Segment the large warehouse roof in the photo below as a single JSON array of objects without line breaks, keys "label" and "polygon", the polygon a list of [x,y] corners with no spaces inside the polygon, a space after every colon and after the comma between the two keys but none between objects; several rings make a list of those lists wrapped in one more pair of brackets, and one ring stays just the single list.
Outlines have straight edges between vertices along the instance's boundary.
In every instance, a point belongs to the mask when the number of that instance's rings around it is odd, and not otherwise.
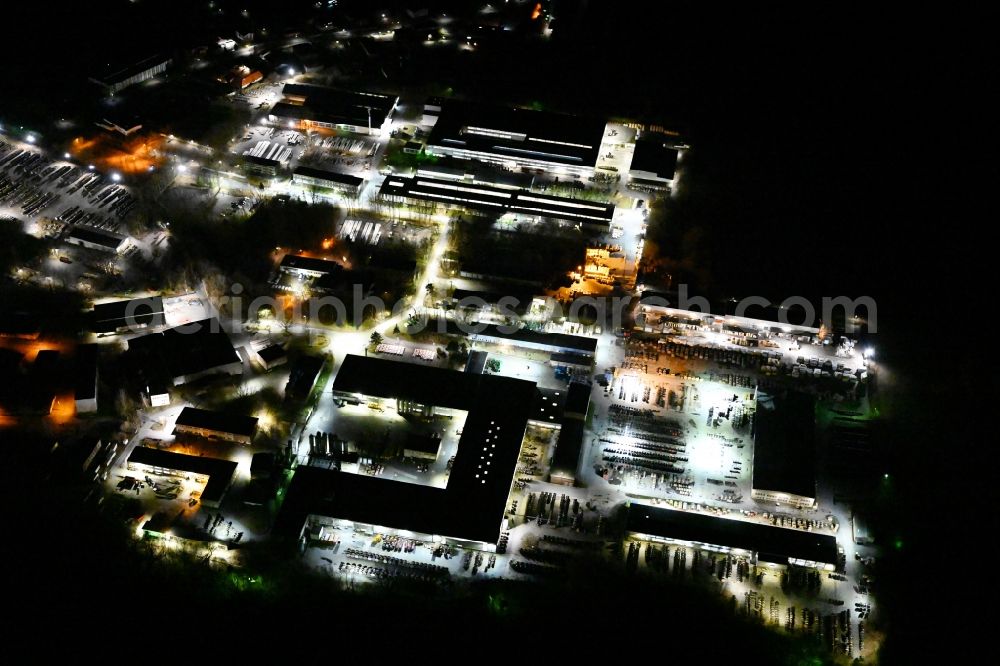
[{"label": "large warehouse roof", "polygon": [[303,84],[286,84],[281,92],[285,98],[299,101],[300,105],[281,102],[275,105],[270,114],[279,117],[314,120],[332,124],[367,126],[370,120],[372,127],[380,127],[395,106],[396,98],[381,94],[341,90],[319,86]]},{"label": "large warehouse roof", "polygon": [[237,463],[229,460],[170,452],[153,448],[136,446],[128,458],[128,464],[140,464],[206,476],[210,477],[201,495],[202,502],[220,502],[229,486],[237,468]]},{"label": "large warehouse roof", "polygon": [[139,361],[137,365],[143,372],[147,381],[153,383],[166,377],[173,378],[193,375],[240,361],[229,337],[222,329],[218,320],[209,319],[134,338],[128,341],[128,354]]},{"label": "large warehouse roof", "polygon": [[293,176],[302,176],[338,184],[354,187],[359,187],[364,183],[364,179],[353,175],[336,172],[305,166],[297,166],[293,172]]},{"label": "large warehouse roof", "polygon": [[627,510],[627,530],[634,533],[756,552],[760,560],[778,563],[787,563],[788,558],[826,564],[837,564],[838,547],[834,536],[709,515],[632,503]]},{"label": "large warehouse roof", "polygon": [[401,197],[459,207],[498,215],[513,214],[541,217],[591,225],[610,226],[615,210],[615,204],[541,194],[523,190],[514,190],[495,186],[424,177],[407,178],[396,176],[386,177],[380,189],[380,195]]},{"label": "large warehouse roof", "polygon": [[524,328],[509,333],[509,327],[490,324],[475,324],[477,329],[482,328],[480,332],[472,334],[472,338],[497,338],[509,340],[514,343],[518,342],[542,346],[562,350],[570,350],[582,354],[593,355],[597,348],[597,339],[588,337],[559,333],[543,333]]},{"label": "large warehouse roof", "polygon": [[207,410],[190,407],[185,407],[175,421],[175,426],[207,430],[224,433],[253,437],[257,430],[258,418],[225,412]]},{"label": "large warehouse roof", "polygon": [[574,166],[595,166],[606,125],[605,121],[558,113],[529,110],[448,100],[442,103],[442,110],[429,138],[428,145],[493,154],[511,159],[533,159]]},{"label": "large warehouse roof", "polygon": [[774,410],[759,404],[754,421],[754,441],[752,489],[787,493],[812,498],[816,495],[815,450],[815,425],[814,402],[813,397],[800,393],[793,393],[784,398],[776,398]]},{"label": "large warehouse roof", "polygon": [[302,466],[295,473],[276,528],[296,535],[310,513],[381,526],[494,544],[499,536],[500,527],[535,389],[534,383],[507,377],[474,374],[375,358],[348,355],[335,378],[333,391],[388,398],[402,398],[422,403],[468,411],[446,489]]},{"label": "large warehouse roof", "polygon": [[336,262],[324,259],[291,254],[286,254],[283,258],[279,267],[282,270],[294,270],[307,271],[327,274],[330,273],[338,273],[343,271],[343,266]]},{"label": "large warehouse roof", "polygon": [[679,154],[677,150],[661,142],[647,139],[636,142],[632,160],[630,170],[652,173],[658,177],[668,180],[673,180],[676,170]]},{"label": "large warehouse roof", "polygon": [[160,326],[165,323],[163,302],[160,296],[116,301],[98,304],[94,306],[91,319],[93,330],[100,333],[113,331],[126,326],[141,326],[145,325]]}]

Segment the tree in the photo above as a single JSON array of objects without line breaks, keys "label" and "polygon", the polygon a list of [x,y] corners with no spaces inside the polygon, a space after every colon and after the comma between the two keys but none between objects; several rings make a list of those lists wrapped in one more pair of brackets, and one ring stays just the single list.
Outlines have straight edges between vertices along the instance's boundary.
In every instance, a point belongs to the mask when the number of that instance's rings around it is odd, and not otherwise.
[{"label": "tree", "polygon": [[382,343],[384,339],[382,335],[378,331],[374,331],[371,335],[370,340],[370,346],[376,347]]}]

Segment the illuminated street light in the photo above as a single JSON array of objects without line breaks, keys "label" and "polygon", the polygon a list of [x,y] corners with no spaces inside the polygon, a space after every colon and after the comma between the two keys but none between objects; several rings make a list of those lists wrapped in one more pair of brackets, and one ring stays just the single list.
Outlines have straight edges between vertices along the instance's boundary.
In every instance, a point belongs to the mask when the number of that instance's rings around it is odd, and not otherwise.
[{"label": "illuminated street light", "polygon": [[64,159],[71,159],[71,154],[67,152],[65,153],[64,154]]},{"label": "illuminated street light", "polygon": [[26,138],[27,142],[33,144],[36,142],[36,138],[32,135],[28,134]]},{"label": "illuminated street light", "polygon": [[111,174],[111,180],[116,183],[121,181],[121,175],[116,172]]}]

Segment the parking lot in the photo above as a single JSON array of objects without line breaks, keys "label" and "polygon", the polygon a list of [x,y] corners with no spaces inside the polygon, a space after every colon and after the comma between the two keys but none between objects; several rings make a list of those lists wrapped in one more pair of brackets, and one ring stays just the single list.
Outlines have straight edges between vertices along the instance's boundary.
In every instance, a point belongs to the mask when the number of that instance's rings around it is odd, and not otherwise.
[{"label": "parking lot", "polygon": [[27,220],[44,217],[44,221],[33,229],[38,236],[61,238],[74,226],[123,235],[125,231],[124,221],[136,205],[135,199],[115,174],[105,175],[65,160],[52,160],[34,146],[9,142],[0,136],[0,216],[7,215]]}]

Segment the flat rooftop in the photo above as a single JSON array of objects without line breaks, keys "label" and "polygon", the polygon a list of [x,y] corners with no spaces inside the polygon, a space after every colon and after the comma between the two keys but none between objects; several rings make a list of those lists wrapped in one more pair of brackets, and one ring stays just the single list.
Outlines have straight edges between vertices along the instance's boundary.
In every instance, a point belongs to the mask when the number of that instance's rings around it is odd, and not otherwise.
[{"label": "flat rooftop", "polygon": [[476,374],[483,374],[488,357],[488,353],[483,351],[475,350],[469,352],[469,356],[464,371]]},{"label": "flat rooftop", "polygon": [[201,429],[250,437],[256,434],[258,418],[248,416],[211,410],[207,410],[191,407],[185,407],[175,421],[175,426]]},{"label": "flat rooftop", "polygon": [[581,382],[571,382],[568,389],[565,409],[567,413],[586,415],[591,402],[592,386],[589,384]]},{"label": "flat rooftop", "polygon": [[655,174],[659,179],[674,180],[679,154],[677,150],[660,141],[649,139],[644,139],[636,142],[630,169],[632,171],[641,171]]},{"label": "flat rooftop", "polygon": [[163,299],[159,296],[108,302],[95,305],[91,315],[92,328],[95,332],[102,333],[111,332],[126,326],[160,326],[165,324]]},{"label": "flat rooftop", "polygon": [[554,426],[560,424],[563,418],[567,394],[566,389],[553,389],[537,387],[531,415],[532,420],[549,424]]},{"label": "flat rooftop", "polygon": [[153,68],[171,61],[171,57],[160,55],[153,55],[143,60],[127,66],[111,70],[100,76],[94,77],[93,80],[110,87],[122,82],[149,69]]},{"label": "flat rooftop", "polygon": [[838,555],[837,541],[834,536],[703,514],[633,503],[628,506],[626,522],[628,531],[634,533],[751,551],[757,553],[759,559],[769,562],[786,563],[789,558],[836,565]]},{"label": "flat rooftop", "polygon": [[775,397],[773,410],[759,402],[754,421],[754,440],[752,485],[754,489],[788,493],[811,498],[816,497],[816,482],[815,401],[811,396],[801,393],[791,393],[784,397]]},{"label": "flat rooftop", "polygon": [[151,383],[168,378],[187,376],[240,361],[229,337],[222,329],[218,321],[214,319],[208,319],[134,338],[128,341],[128,353],[138,361],[138,365]]},{"label": "flat rooftop", "polygon": [[610,226],[615,210],[615,204],[534,193],[526,190],[516,190],[484,184],[460,182],[440,178],[414,177],[402,177],[391,175],[383,181],[379,194],[386,197],[402,197],[460,207],[496,215],[517,214],[606,227]]},{"label": "flat rooftop", "polygon": [[257,352],[258,356],[266,363],[270,363],[287,357],[287,352],[282,345],[275,344],[265,347]]},{"label": "flat rooftop", "polygon": [[343,267],[338,263],[333,261],[299,255],[286,254],[283,258],[280,265],[280,270],[294,270],[314,272],[326,274],[331,273],[337,273],[343,271]]},{"label": "flat rooftop", "polygon": [[293,172],[293,176],[302,176],[348,186],[359,187],[364,183],[364,179],[356,176],[305,166],[297,166]]},{"label": "flat rooftop", "polygon": [[502,326],[491,324],[477,324],[476,327],[483,329],[471,337],[486,337],[506,339],[512,341],[553,347],[581,354],[592,355],[596,353],[598,339],[561,333],[543,333],[524,328],[519,329],[513,332],[506,332]]},{"label": "flat rooftop", "polygon": [[285,84],[282,90],[283,96],[298,103],[278,102],[270,112],[273,116],[312,120],[333,124],[366,126],[371,122],[372,127],[379,127],[395,106],[396,98],[388,95],[357,91],[350,91],[305,84]]},{"label": "flat rooftop", "polygon": [[280,165],[280,161],[252,155],[244,155],[240,157],[244,163],[247,163],[262,167],[271,167],[276,168]]},{"label": "flat rooftop", "polygon": [[154,448],[136,446],[128,458],[128,463],[140,464],[206,476],[210,478],[201,494],[202,501],[217,502],[221,500],[230,484],[237,468],[237,463],[229,460],[170,452]]},{"label": "flat rooftop", "polygon": [[490,291],[455,288],[451,297],[455,302],[466,300],[465,306],[490,305],[498,305],[502,302],[516,312],[524,312],[532,304],[533,296],[527,293],[496,292]]},{"label": "flat rooftop", "polygon": [[83,227],[75,226],[68,233],[67,238],[83,241],[91,244],[98,245],[114,250],[118,248],[124,240],[124,237],[114,234]]},{"label": "flat rooftop", "polygon": [[487,543],[496,543],[535,391],[535,383],[501,376],[474,374],[371,357],[347,355],[332,385],[334,392],[358,394],[389,399],[400,398],[428,405],[465,410],[467,415],[446,488],[439,488],[300,465],[293,478],[275,528],[289,536],[297,536],[310,513],[380,526]]},{"label": "flat rooftop", "polygon": [[575,476],[578,465],[584,437],[584,422],[576,419],[565,419],[562,424],[551,464],[550,473],[556,475]]},{"label": "flat rooftop", "polygon": [[510,159],[532,159],[567,165],[593,167],[596,163],[606,125],[605,121],[566,114],[450,100],[446,100],[428,140],[428,145],[486,153]]}]

